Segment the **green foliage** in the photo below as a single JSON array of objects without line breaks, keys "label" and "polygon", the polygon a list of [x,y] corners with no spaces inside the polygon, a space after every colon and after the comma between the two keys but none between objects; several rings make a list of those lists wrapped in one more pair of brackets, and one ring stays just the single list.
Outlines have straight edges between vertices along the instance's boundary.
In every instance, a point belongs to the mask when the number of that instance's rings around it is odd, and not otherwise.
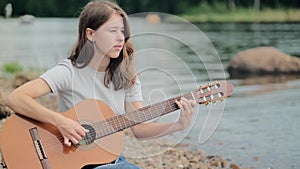
[{"label": "green foliage", "polygon": [[44,68],[36,67],[32,66],[30,66],[25,70],[29,72],[34,72],[39,75],[43,73],[48,69]]},{"label": "green foliage", "polygon": [[193,7],[189,7],[191,8],[184,13],[189,14],[197,14],[201,13],[204,14],[208,14],[209,16],[209,13],[227,13],[229,10],[226,5],[226,4],[221,2],[217,2],[211,5],[209,3],[205,2],[203,2],[199,3],[197,6]]},{"label": "green foliage", "polygon": [[14,17],[26,14],[30,14],[34,15],[38,17],[76,17],[79,15],[77,11],[81,9],[84,5],[90,1],[91,0],[63,0],[65,1],[57,0],[0,0],[0,14],[3,15],[3,10],[4,8],[7,3],[11,3],[13,7],[13,15]]},{"label": "green foliage", "polygon": [[[173,14],[180,14],[189,12],[192,8],[192,13],[201,12],[220,12],[222,13],[227,11],[228,5],[229,0],[162,0],[158,1],[156,0],[111,0],[116,2],[129,14],[140,12],[163,12]],[[18,16],[26,14],[32,14],[38,17],[77,17],[80,11],[85,4],[91,0],[63,0],[65,1],[57,0],[0,0],[0,14],[3,15],[3,9],[7,3],[11,3],[13,7],[13,16]],[[261,9],[272,8],[270,9],[286,8],[293,8],[300,9],[300,0],[260,0]],[[234,2],[236,9],[241,8],[252,9],[254,1],[252,0],[231,0],[231,2]]]},{"label": "green foliage", "polygon": [[234,11],[229,11],[226,13],[209,12],[207,13],[192,13],[181,15],[181,17],[189,21],[194,23],[209,22],[299,22],[300,20],[300,10],[294,9],[285,10],[281,9],[266,9],[259,11],[261,12],[256,12],[253,10],[249,8],[249,9],[244,8],[240,8]]},{"label": "green foliage", "polygon": [[23,68],[19,63],[15,62],[8,62],[10,63],[5,63],[2,67],[3,71],[6,73],[15,74],[19,73],[23,71]]}]

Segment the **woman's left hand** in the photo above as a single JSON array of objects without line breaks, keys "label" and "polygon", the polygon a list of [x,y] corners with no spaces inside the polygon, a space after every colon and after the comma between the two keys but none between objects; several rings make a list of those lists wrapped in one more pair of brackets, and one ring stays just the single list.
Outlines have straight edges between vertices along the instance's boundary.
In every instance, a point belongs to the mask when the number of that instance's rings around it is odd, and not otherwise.
[{"label": "woman's left hand", "polygon": [[175,102],[181,110],[179,119],[176,123],[180,126],[178,127],[183,130],[184,129],[188,128],[191,122],[192,117],[195,109],[196,103],[195,101],[191,99],[189,100],[183,97],[182,96],[181,100],[175,100]]}]

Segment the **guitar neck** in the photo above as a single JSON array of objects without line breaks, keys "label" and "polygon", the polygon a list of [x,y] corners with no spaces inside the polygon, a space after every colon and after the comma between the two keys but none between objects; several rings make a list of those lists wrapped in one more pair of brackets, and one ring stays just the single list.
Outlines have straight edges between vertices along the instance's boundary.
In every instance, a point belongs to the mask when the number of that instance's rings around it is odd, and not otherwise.
[{"label": "guitar neck", "polygon": [[184,97],[188,99],[193,99],[193,97],[192,93],[188,93],[184,95],[172,98],[168,100],[149,105],[139,109],[132,112],[127,113],[123,115],[118,115],[108,119],[98,122],[95,123],[94,126],[96,129],[97,134],[96,139],[102,138],[103,137],[123,130],[136,125],[156,118],[167,114],[179,109],[179,108],[175,102],[175,100],[180,100],[181,97]]}]

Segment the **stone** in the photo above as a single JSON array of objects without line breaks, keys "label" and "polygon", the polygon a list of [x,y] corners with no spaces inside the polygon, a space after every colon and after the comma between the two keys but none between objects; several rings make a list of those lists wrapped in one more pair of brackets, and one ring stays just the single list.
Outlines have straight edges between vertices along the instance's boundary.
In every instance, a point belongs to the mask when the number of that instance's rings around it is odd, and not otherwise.
[{"label": "stone", "polygon": [[230,164],[229,168],[230,166],[230,169],[240,169],[240,167],[236,164],[232,164],[234,163]]},{"label": "stone", "polygon": [[275,74],[273,75],[282,74],[293,74],[300,73],[300,59],[289,55],[284,53],[273,47],[258,47],[239,52],[237,55],[236,55],[230,60],[229,65],[227,69],[229,74],[231,78],[241,77],[245,75],[254,75]]},{"label": "stone", "polygon": [[222,168],[226,168],[227,164],[226,160],[222,159],[221,160],[221,166]]},{"label": "stone", "polygon": [[219,162],[217,161],[211,161],[211,166],[219,167],[217,166],[219,166]]}]

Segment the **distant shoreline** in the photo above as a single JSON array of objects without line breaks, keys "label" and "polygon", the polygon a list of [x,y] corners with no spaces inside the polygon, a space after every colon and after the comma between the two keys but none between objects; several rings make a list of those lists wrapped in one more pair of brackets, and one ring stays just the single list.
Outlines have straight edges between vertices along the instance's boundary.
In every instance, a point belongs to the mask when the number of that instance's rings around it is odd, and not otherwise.
[{"label": "distant shoreline", "polygon": [[273,9],[275,10],[267,9],[263,10],[259,12],[256,12],[251,9],[237,9],[236,11],[216,12],[211,11],[209,12],[199,12],[200,10],[199,8],[198,12],[192,12],[180,15],[179,16],[184,19],[190,22],[195,23],[300,23],[300,10],[294,9],[286,9],[288,10],[280,9]]}]

